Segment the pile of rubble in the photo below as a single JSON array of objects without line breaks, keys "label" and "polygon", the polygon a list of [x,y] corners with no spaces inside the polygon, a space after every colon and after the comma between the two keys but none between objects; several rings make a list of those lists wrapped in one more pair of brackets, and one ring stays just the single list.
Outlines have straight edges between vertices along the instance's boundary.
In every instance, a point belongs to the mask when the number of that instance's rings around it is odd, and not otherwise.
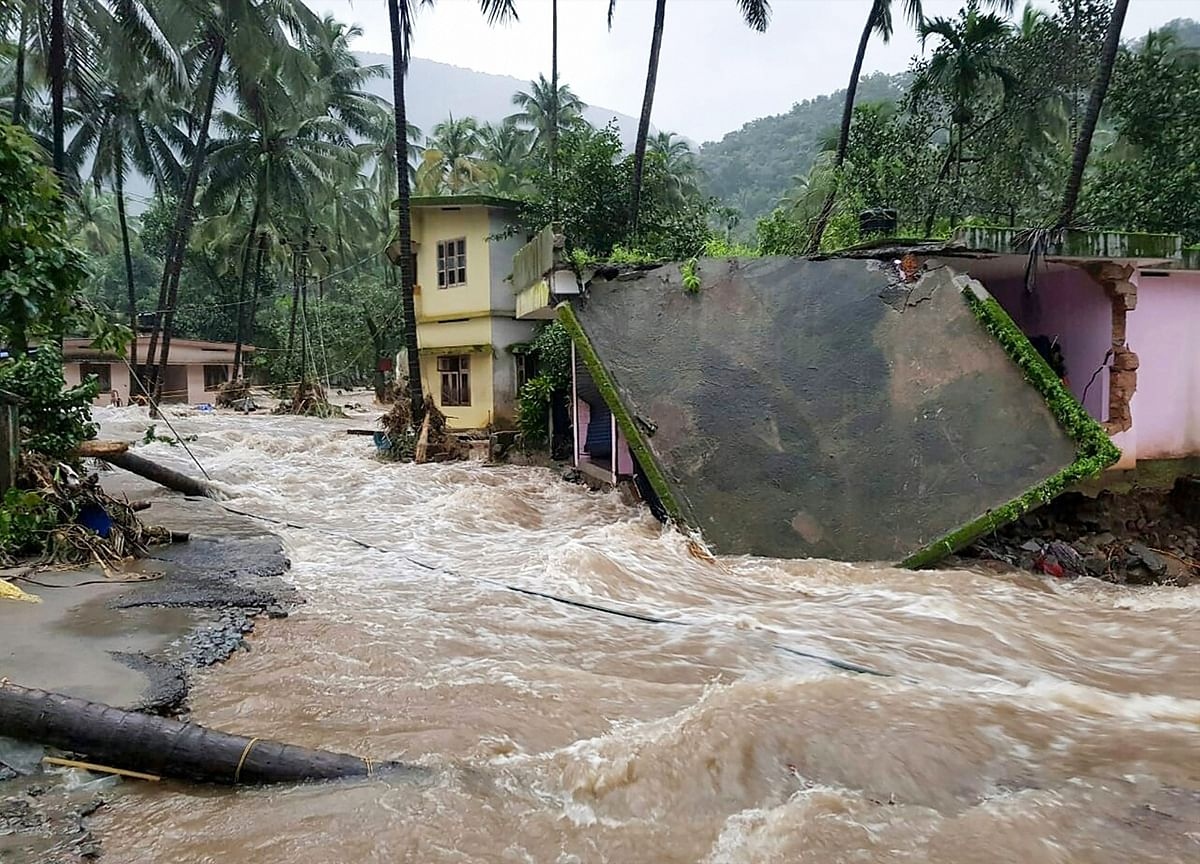
[{"label": "pile of rubble", "polygon": [[1015,567],[1063,578],[1089,576],[1121,584],[1155,584],[1178,585],[1200,584],[1200,479],[1180,479],[1170,491],[1138,490],[1123,494],[1105,492],[1094,498],[1078,493],[1067,494],[998,531],[977,541],[960,554],[963,559],[994,559]]}]

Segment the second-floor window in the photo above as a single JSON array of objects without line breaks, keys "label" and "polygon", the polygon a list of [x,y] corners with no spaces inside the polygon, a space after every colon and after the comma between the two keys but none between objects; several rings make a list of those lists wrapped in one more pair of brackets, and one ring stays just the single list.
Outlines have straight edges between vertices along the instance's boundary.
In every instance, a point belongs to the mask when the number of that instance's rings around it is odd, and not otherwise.
[{"label": "second-floor window", "polygon": [[466,242],[464,237],[451,240],[439,241],[437,245],[437,280],[438,288],[445,288],[465,284],[467,278],[466,273]]}]

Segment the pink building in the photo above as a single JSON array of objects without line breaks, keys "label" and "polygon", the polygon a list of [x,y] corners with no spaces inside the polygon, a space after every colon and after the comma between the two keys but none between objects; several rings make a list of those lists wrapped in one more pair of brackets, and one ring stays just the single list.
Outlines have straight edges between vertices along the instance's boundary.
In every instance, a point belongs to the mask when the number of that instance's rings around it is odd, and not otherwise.
[{"label": "pink building", "polygon": [[[232,375],[235,347],[233,343],[172,338],[166,376],[163,388],[163,402],[210,403],[215,400],[215,392]],[[77,385],[89,376],[95,375],[100,383],[100,393],[95,402],[96,406],[112,404],[114,391],[121,404],[128,404],[132,389],[130,371],[125,361],[92,348],[88,339],[66,339],[63,346],[64,376],[68,386]],[[137,337],[137,358],[145,358],[149,347],[149,335]],[[243,352],[254,353],[254,346],[243,346]]]},{"label": "pink building", "polygon": [[942,259],[980,281],[1030,339],[1041,336],[1062,353],[1068,387],[1093,418],[1100,420],[1123,454],[1115,468],[1128,469],[1146,461],[1200,457],[1200,294],[1200,253],[1183,249],[1179,236],[1069,231],[1051,243],[1029,268],[1030,256],[1021,250],[1021,231],[990,229],[966,229],[955,238],[955,247],[966,247],[972,256]]}]

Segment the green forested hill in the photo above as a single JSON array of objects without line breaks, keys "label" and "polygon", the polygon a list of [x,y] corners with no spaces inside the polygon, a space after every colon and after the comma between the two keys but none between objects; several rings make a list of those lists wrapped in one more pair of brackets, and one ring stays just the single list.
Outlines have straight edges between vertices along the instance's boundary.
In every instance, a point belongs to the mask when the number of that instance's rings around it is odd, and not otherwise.
[{"label": "green forested hill", "polygon": [[[845,92],[841,91],[798,103],[788,113],[755,120],[728,134],[721,141],[706,143],[700,150],[698,162],[705,175],[705,191],[741,211],[744,223],[752,224],[754,219],[769,212],[784,193],[793,185],[792,178],[807,172],[826,139],[835,138],[841,118]],[[861,79],[857,97],[858,104],[899,100],[907,84],[907,76],[876,73]]]}]

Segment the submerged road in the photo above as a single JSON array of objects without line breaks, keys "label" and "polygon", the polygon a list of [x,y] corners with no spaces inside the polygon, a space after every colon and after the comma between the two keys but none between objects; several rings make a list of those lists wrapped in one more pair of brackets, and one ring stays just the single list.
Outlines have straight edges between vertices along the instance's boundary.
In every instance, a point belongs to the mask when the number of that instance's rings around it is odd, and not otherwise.
[{"label": "submerged road", "polygon": [[[563,483],[548,470],[463,464],[417,466],[376,462],[368,439],[344,435],[345,422],[195,414],[171,418],[216,482],[228,492],[230,506],[321,531],[278,527],[294,567],[289,577],[309,600],[288,619],[260,621],[250,651],[202,674],[192,695],[193,719],[216,728],[430,766],[432,779],[237,790],[127,784],[93,820],[108,862],[613,862],[1182,862],[1200,856],[1200,588],[1140,588],[961,570],[918,572],[815,560],[696,559],[684,539],[618,498]],[[100,410],[105,437],[140,438],[149,422],[140,409]],[[691,624],[675,626],[546,601],[538,592]],[[189,461],[181,449],[158,443],[138,451],[184,471]],[[777,645],[891,673],[882,677],[843,671]]]}]

